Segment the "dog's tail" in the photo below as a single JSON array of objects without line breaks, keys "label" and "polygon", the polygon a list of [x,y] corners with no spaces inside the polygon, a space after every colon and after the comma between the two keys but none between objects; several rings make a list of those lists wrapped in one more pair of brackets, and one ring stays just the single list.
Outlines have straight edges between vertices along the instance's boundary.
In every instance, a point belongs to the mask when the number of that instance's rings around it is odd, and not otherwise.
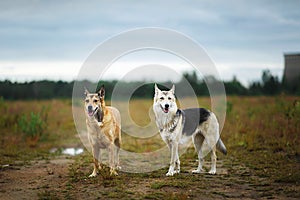
[{"label": "dog's tail", "polygon": [[220,150],[225,156],[227,154],[227,150],[224,144],[221,139],[220,137],[216,145],[217,149]]}]

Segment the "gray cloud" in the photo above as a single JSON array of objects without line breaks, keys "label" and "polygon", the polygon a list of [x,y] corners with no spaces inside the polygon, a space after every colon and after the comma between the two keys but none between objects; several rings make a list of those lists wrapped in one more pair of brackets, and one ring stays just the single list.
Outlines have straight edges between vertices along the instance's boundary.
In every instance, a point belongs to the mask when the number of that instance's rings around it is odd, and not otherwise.
[{"label": "gray cloud", "polygon": [[126,1],[122,0],[116,1],[41,1],[37,0],[27,1],[12,1],[0,1],[0,60],[12,60],[16,61],[29,60],[84,60],[97,44],[114,35],[129,29],[148,26],[160,27],[173,29],[186,34],[191,37],[204,47],[218,63],[224,62],[229,63],[242,62],[273,63],[282,64],[282,54],[286,52],[299,51],[300,41],[300,1],[295,0],[283,1],[268,0],[240,1],[235,0],[223,1],[178,1]]}]

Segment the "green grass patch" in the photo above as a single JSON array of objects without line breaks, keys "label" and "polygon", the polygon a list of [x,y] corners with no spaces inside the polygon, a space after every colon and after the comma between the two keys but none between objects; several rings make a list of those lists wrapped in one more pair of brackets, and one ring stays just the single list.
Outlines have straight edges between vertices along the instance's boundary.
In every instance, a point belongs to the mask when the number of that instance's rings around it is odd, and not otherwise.
[{"label": "green grass patch", "polygon": [[160,189],[164,187],[168,187],[181,188],[185,188],[187,187],[187,183],[185,182],[173,180],[169,181],[171,180],[168,180],[164,181],[158,181],[151,184],[150,188],[153,189]]}]

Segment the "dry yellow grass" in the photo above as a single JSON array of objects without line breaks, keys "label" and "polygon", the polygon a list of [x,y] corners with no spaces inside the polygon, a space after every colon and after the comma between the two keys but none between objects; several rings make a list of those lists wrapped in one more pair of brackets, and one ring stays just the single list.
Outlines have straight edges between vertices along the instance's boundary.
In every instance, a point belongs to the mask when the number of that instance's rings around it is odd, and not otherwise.
[{"label": "dry yellow grass", "polygon": [[[206,198],[213,199],[234,198],[261,199],[259,198],[299,199],[300,189],[299,183],[300,177],[299,158],[300,152],[300,97],[279,96],[275,97],[227,97],[227,113],[225,125],[221,136],[228,149],[228,156],[219,155],[218,166],[222,166],[227,172],[213,177],[205,174],[197,175],[189,174],[187,169],[195,167],[197,158],[193,148],[189,149],[182,157],[182,174],[167,179],[164,175],[167,169],[163,169],[150,173],[135,174],[121,173],[119,177],[113,178],[105,175],[105,170],[98,179],[86,179],[90,171],[92,158],[88,153],[72,158],[75,162],[68,166],[62,165],[63,171],[69,172],[58,177],[55,182],[47,181],[45,186],[31,191],[39,194],[39,198],[43,199],[47,198],[70,199],[82,198],[85,193],[90,199],[99,198],[109,199],[113,198],[126,199],[163,199],[167,198],[178,199],[197,199]],[[81,143],[74,125],[72,113],[72,105],[70,100],[49,100],[45,101],[0,101],[0,108],[1,113],[0,120],[1,131],[0,138],[0,166],[8,165],[13,166],[20,165],[20,161],[24,161],[26,165],[28,161],[50,159],[49,150],[53,147],[80,146]],[[148,125],[154,122],[153,114],[151,114],[152,100],[143,100],[139,99],[130,101],[129,104],[120,101],[120,113],[126,113],[126,109],[130,115],[122,117],[123,135],[123,149],[139,153],[152,151],[160,148],[164,145],[156,129]],[[34,148],[27,146],[24,135],[20,133],[16,124],[21,115],[33,112],[40,112],[43,107],[49,108],[47,122],[48,126],[44,135]],[[210,98],[198,98],[201,106],[209,108]],[[15,173],[14,169],[0,168],[1,176],[6,177],[10,172]],[[27,177],[30,184],[37,182],[31,174]],[[141,136],[154,134],[153,136],[143,138],[135,137],[129,134]],[[47,180],[54,180],[53,175],[49,174]],[[2,189],[0,193],[13,192]],[[190,99],[186,99],[185,105],[189,105]],[[77,109],[82,109],[79,103]],[[62,186],[58,190],[57,185]]]}]

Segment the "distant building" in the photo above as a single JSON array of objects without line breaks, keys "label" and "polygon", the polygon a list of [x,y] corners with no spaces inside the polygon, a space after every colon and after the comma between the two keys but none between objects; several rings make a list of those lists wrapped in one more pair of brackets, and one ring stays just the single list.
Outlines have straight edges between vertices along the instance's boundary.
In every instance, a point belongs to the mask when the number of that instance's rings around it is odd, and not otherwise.
[{"label": "distant building", "polygon": [[292,85],[299,83],[300,75],[300,53],[295,53],[297,54],[286,54],[284,55],[285,61],[285,66],[283,78],[285,84]]}]

